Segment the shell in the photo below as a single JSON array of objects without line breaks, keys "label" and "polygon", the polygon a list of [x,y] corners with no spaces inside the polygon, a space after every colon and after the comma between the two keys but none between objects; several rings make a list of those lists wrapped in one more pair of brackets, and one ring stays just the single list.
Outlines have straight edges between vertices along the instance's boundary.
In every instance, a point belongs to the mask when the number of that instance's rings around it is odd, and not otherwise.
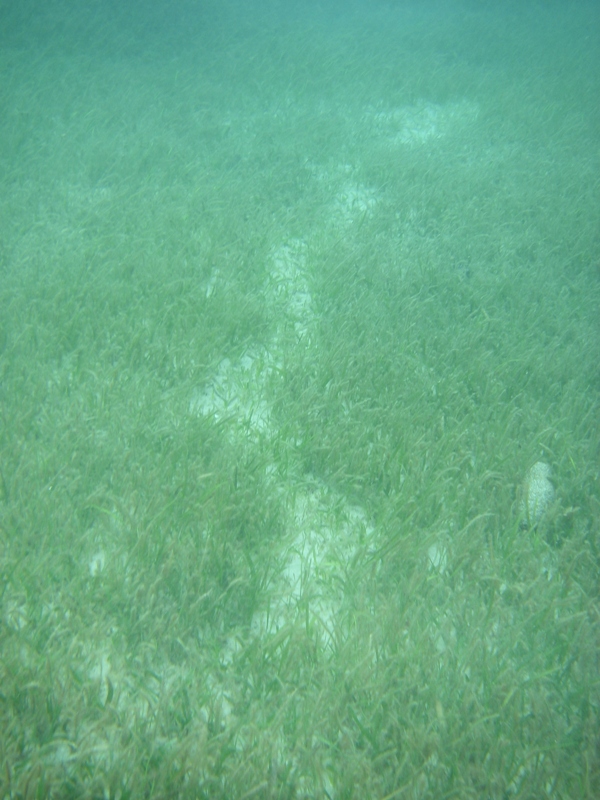
[{"label": "shell", "polygon": [[520,505],[520,513],[525,527],[533,527],[538,524],[544,514],[555,498],[555,490],[551,479],[551,467],[545,462],[538,460],[528,471],[525,477]]}]

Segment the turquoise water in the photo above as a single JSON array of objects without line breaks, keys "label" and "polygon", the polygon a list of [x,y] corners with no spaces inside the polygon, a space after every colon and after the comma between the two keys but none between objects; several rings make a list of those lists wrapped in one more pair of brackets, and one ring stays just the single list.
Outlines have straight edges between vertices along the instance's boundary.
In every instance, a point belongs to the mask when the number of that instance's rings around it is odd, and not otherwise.
[{"label": "turquoise water", "polygon": [[599,453],[599,13],[595,3],[357,2],[263,2],[45,3],[26,2],[0,5],[0,796],[75,798],[593,798],[599,794]]}]

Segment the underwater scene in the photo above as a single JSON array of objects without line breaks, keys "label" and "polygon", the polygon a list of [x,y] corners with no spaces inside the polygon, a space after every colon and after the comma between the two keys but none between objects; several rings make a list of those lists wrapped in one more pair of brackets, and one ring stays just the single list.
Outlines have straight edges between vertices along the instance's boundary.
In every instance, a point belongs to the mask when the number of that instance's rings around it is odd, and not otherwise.
[{"label": "underwater scene", "polygon": [[319,0],[0,0],[0,799],[180,800],[579,800],[600,798],[600,5],[590,0]]}]

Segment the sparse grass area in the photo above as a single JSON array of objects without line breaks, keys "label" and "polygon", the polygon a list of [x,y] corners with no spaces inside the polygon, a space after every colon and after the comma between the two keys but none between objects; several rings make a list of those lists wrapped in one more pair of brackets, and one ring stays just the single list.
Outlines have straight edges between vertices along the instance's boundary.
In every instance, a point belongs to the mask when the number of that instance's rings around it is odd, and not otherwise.
[{"label": "sparse grass area", "polygon": [[[445,17],[414,11],[398,29],[398,6],[372,6],[368,20],[272,16],[232,21],[234,5],[203,9],[206,26],[166,29],[163,40],[150,24],[139,39],[97,17],[83,40],[77,16],[63,29],[31,29],[48,47],[33,54],[16,17],[1,49],[0,170],[0,798],[450,798],[593,798],[600,795],[600,542],[599,321],[598,72],[585,7],[560,23],[560,4],[507,20],[464,6]],[[541,459],[551,465],[556,498],[534,531],[519,523],[519,487],[530,465]]]}]

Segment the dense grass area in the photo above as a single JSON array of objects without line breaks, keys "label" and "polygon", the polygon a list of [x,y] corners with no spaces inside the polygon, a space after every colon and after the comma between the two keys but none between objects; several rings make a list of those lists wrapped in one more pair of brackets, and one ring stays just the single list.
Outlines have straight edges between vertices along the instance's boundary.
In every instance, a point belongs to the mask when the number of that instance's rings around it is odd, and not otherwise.
[{"label": "dense grass area", "polygon": [[[266,16],[239,16],[236,4],[205,4],[196,22],[181,28],[175,15],[139,17],[98,4],[93,17],[82,15],[12,16],[2,35],[0,118],[0,796],[8,798],[543,798],[592,798],[600,795],[600,433],[598,428],[600,257],[598,66],[591,7],[564,15],[559,4],[534,4],[505,18],[469,2],[432,12],[383,1],[345,15],[283,11],[275,2]],[[523,479],[538,459],[550,464],[557,496],[536,528],[528,529],[518,511]]]}]

